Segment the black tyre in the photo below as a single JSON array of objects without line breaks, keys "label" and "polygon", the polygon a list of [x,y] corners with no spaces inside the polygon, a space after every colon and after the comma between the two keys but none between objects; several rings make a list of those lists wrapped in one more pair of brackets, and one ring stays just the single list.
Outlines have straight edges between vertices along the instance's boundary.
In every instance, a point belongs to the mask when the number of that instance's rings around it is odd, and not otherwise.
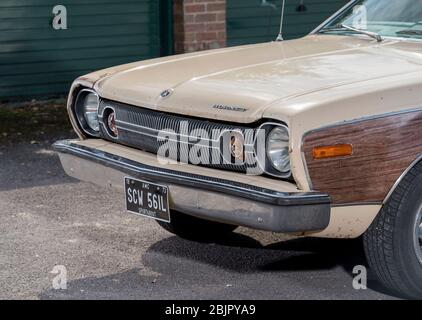
[{"label": "black tyre", "polygon": [[157,221],[159,225],[169,232],[182,238],[195,241],[206,242],[217,240],[234,231],[238,227],[231,225],[225,224],[199,219],[192,216],[175,211],[171,211],[171,223],[166,223],[161,221]]},{"label": "black tyre", "polygon": [[400,296],[413,299],[422,299],[422,163],[419,163],[406,175],[382,209],[380,213],[363,237],[366,256],[370,267],[383,285],[392,290]]}]

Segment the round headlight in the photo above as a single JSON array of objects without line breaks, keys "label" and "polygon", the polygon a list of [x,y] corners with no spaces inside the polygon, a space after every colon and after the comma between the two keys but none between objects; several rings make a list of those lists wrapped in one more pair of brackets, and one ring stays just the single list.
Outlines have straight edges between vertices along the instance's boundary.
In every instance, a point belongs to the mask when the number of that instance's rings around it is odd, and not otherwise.
[{"label": "round headlight", "polygon": [[94,93],[89,93],[83,98],[84,100],[82,104],[84,118],[89,128],[96,132],[99,132],[99,121],[98,116],[99,100],[98,96]]},{"label": "round headlight", "polygon": [[291,168],[290,164],[289,145],[289,134],[287,128],[279,126],[273,129],[269,134],[267,138],[267,157],[273,168],[282,173],[286,174],[290,172]]}]

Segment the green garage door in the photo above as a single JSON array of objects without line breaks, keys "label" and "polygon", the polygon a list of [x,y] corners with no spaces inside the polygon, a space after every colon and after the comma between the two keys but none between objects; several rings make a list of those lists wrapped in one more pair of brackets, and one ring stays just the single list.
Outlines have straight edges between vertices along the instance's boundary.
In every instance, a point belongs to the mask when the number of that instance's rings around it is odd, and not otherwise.
[{"label": "green garage door", "polygon": [[[6,97],[64,93],[68,90],[72,80],[78,76],[98,69],[128,62],[160,56],[160,42],[160,1],[156,0],[28,0],[0,0],[0,98]],[[64,5],[67,10],[67,30],[55,30],[52,25],[53,19],[53,9],[57,4]]]},{"label": "green garage door", "polygon": [[[272,1],[270,0],[227,0],[227,27],[228,45],[231,46],[270,41],[276,38],[279,30],[281,10],[281,0]],[[347,0],[286,0],[286,6],[284,28],[284,39],[290,39],[297,38],[306,35],[332,14],[348,2]]]}]

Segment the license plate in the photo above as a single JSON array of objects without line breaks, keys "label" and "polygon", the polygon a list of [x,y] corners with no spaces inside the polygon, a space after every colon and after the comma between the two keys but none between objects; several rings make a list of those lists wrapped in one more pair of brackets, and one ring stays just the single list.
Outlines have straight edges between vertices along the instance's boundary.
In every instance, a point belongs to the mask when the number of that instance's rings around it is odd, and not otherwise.
[{"label": "license plate", "polygon": [[127,177],[125,180],[126,207],[129,212],[146,217],[170,223],[169,194],[168,187]]}]

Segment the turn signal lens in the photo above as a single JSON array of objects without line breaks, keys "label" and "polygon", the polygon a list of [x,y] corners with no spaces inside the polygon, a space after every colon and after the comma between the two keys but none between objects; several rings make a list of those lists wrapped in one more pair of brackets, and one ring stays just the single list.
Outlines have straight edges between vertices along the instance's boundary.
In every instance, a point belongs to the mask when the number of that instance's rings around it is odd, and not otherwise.
[{"label": "turn signal lens", "polygon": [[353,153],[353,146],[349,144],[343,144],[341,145],[326,146],[320,147],[315,147],[313,150],[313,156],[314,160],[339,157],[347,156],[351,156]]}]

